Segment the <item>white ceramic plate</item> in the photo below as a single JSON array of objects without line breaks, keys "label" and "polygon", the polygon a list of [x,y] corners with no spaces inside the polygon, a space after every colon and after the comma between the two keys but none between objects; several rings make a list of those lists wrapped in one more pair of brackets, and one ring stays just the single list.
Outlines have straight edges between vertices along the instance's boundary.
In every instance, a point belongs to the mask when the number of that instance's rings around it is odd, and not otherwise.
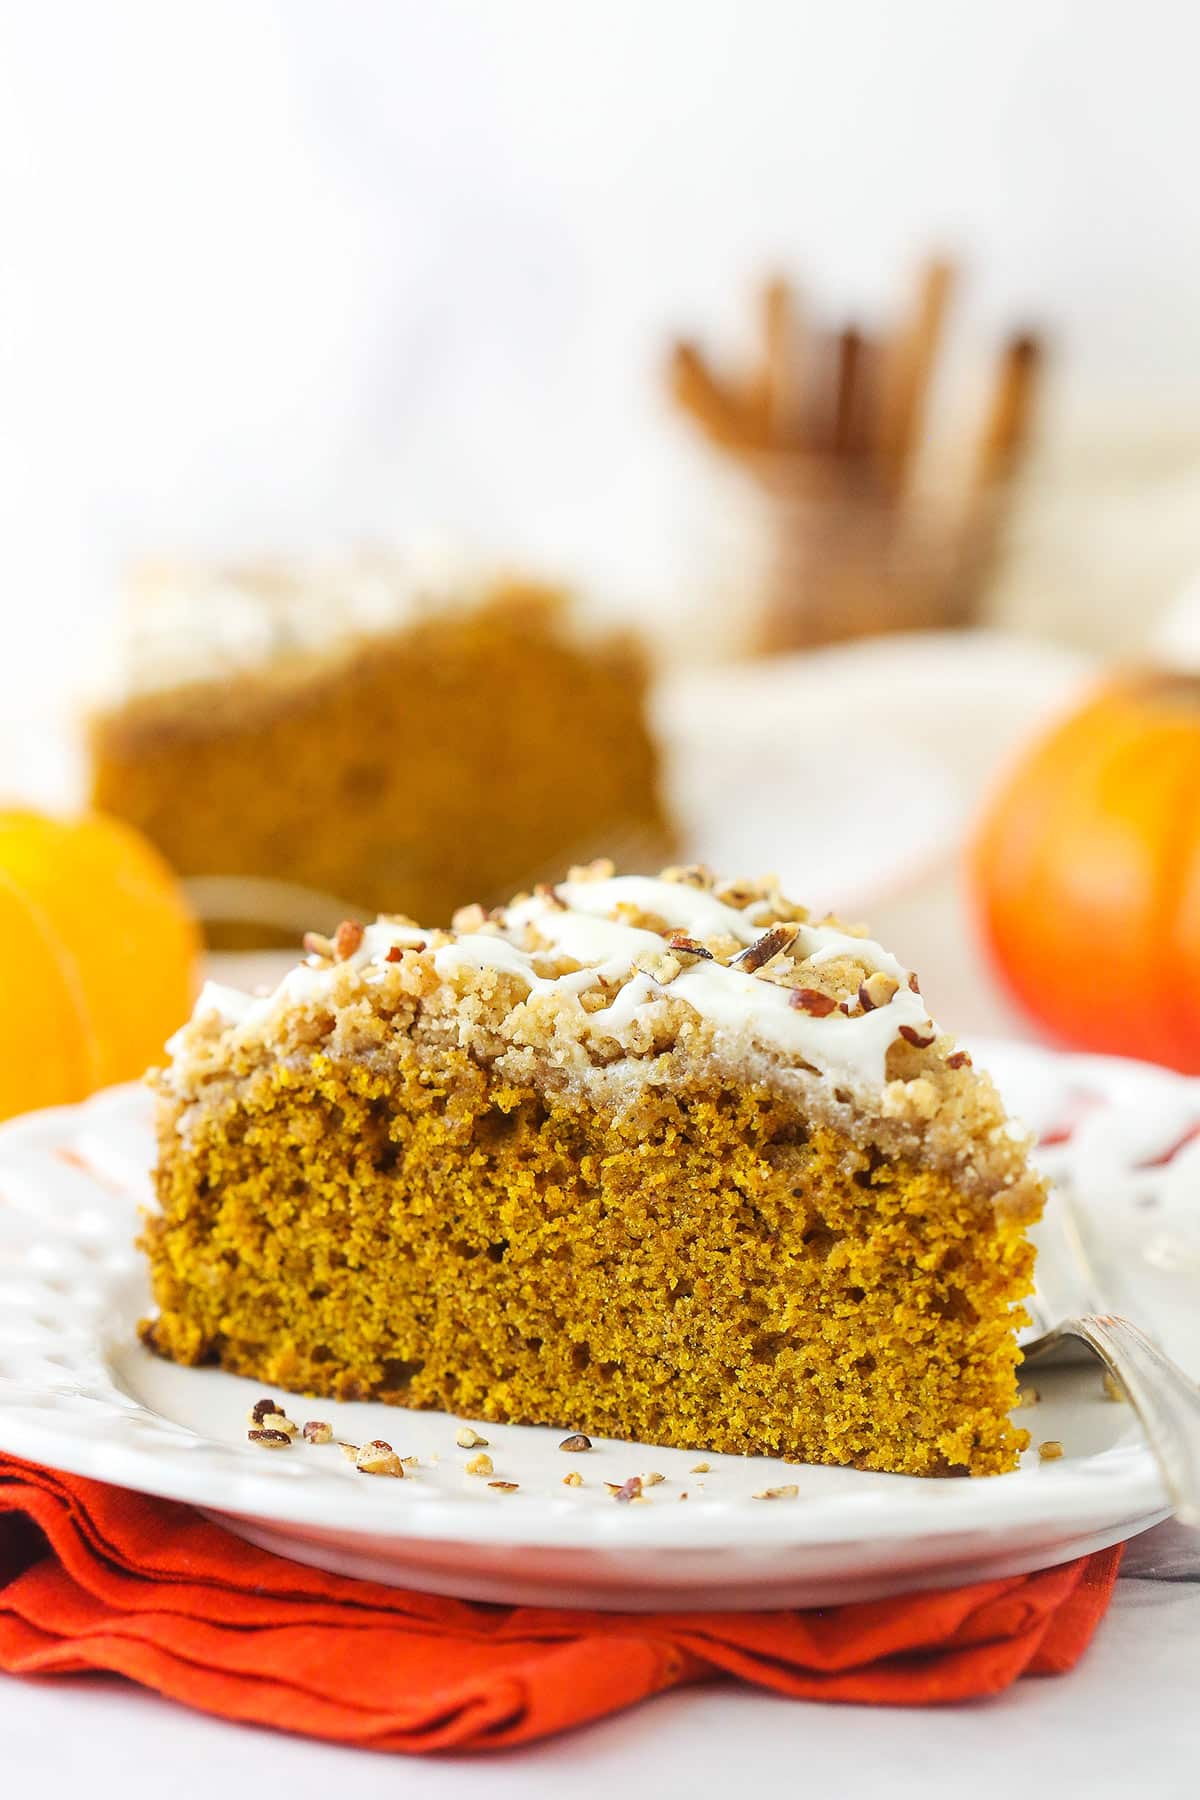
[{"label": "white ceramic plate", "polygon": [[[149,1306],[143,1268],[132,1246],[138,1206],[149,1198],[149,1102],[138,1088],[101,1093],[83,1106],[30,1115],[0,1128],[0,1449],[86,1475],[199,1505],[254,1542],[307,1562],[399,1584],[478,1599],[630,1609],[793,1606],[859,1599],[1043,1567],[1136,1534],[1164,1515],[1166,1500],[1130,1409],[1105,1400],[1094,1369],[1038,1373],[1041,1405],[1025,1414],[1036,1439],[1058,1438],[1066,1448],[1061,1461],[1041,1463],[1032,1451],[1017,1473],[985,1480],[916,1479],[600,1441],[584,1456],[561,1452],[562,1431],[482,1425],[498,1479],[519,1483],[509,1494],[465,1473],[454,1420],[442,1414],[291,1399],[293,1418],[327,1417],[341,1439],[384,1438],[421,1462],[405,1481],[360,1476],[334,1445],[267,1452],[246,1442],[246,1413],[261,1387],[213,1370],[185,1370],[151,1357],[135,1342],[135,1322]],[[1103,1121],[1108,1201],[1135,1210],[1159,1177],[1148,1173],[1145,1115],[1152,1102],[1164,1148],[1177,1139],[1184,1115],[1200,1120],[1200,1085],[1137,1065],[998,1045],[978,1051],[1035,1126],[1060,1138],[1048,1153],[1060,1178],[1072,1176],[1072,1142],[1059,1132],[1082,1114]],[[603,1484],[654,1471],[665,1476],[642,1506],[616,1505]],[[796,1499],[756,1500],[756,1491],[795,1482]],[[584,1476],[582,1488],[562,1485],[570,1468]]]}]

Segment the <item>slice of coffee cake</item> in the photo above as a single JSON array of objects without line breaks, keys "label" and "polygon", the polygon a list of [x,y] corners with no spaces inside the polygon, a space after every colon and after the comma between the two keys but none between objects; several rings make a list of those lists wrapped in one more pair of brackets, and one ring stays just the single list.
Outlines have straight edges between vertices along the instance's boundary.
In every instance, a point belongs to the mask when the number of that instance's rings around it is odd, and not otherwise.
[{"label": "slice of coffee cake", "polygon": [[158,1213],[145,1232],[159,1314],[144,1330],[153,1349],[185,1363],[213,1362],[281,1387],[686,1446],[917,1473],[1010,1469],[1027,1436],[1010,1422],[1018,1354],[1014,1333],[1034,1261],[1024,1228],[1040,1211],[1043,1190],[989,1080],[932,1023],[914,977],[875,942],[833,922],[813,923],[769,882],[719,883],[703,868],[621,879],[597,864],[492,913],[468,907],[443,931],[391,917],[306,942],[307,955],[265,999],[209,986],[159,1076]]}]

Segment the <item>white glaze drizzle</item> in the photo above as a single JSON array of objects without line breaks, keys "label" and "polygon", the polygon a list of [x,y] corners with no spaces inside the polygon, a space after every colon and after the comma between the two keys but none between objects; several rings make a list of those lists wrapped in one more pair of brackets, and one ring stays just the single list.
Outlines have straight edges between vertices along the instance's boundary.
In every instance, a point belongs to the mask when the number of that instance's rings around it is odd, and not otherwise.
[{"label": "white glaze drizzle", "polygon": [[[770,902],[756,902],[743,912],[725,905],[704,889],[647,877],[618,877],[602,881],[567,883],[508,908],[480,931],[460,934],[433,952],[436,974],[450,982],[460,972],[492,968],[523,981],[530,1006],[545,996],[578,995],[603,983],[623,983],[609,1005],[589,1015],[593,1028],[621,1041],[634,1023],[665,1001],[684,1001],[721,1033],[736,1033],[854,1090],[882,1087],[887,1053],[905,1025],[924,1037],[935,1031],[922,998],[908,986],[907,970],[877,942],[822,925],[800,925],[793,952],[818,966],[845,954],[891,975],[901,984],[889,1004],[850,1017],[837,1009],[820,1018],[790,1005],[790,989],[714,960],[696,959],[667,984],[633,968],[640,954],[664,952],[662,936],[610,916],[623,904],[657,916],[671,928],[698,939],[725,934],[748,946],[767,928]],[[359,968],[368,984],[383,980],[390,949],[422,946],[430,933],[382,919],[367,928],[355,953],[340,964],[312,957],[296,965],[269,996],[257,998],[214,983],[204,985],[193,1016],[215,1013],[238,1034],[260,1029],[292,1005],[318,1002],[346,967]],[[553,949],[583,966],[553,979],[538,973],[535,962],[547,952],[523,948],[530,926]]]}]

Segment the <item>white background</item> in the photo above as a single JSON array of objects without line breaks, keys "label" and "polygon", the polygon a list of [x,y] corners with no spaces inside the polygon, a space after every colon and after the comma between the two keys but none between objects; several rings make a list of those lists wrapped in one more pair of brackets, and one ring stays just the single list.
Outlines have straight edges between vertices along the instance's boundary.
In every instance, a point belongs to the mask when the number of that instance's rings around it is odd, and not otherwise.
[{"label": "white background", "polygon": [[[1040,320],[1058,347],[1046,439],[1079,447],[1171,443],[1167,482],[1186,481],[1169,519],[1129,525],[1143,547],[1139,607],[1157,603],[1194,553],[1200,461],[1200,146],[1195,93],[1200,13],[1182,0],[841,0],[340,0],[6,0],[0,8],[0,593],[5,617],[0,706],[10,713],[64,692],[84,674],[122,563],[145,550],[264,548],[441,526],[585,576],[627,601],[681,609],[706,560],[707,462],[660,398],[660,355],[671,332],[692,327],[732,350],[745,333],[753,277],[781,262],[829,309],[872,314],[931,244],[961,248],[971,268],[958,352],[964,370],[1015,319]],[[1076,544],[1112,528],[1102,502],[1056,527]],[[1064,604],[1086,610],[1089,575],[1072,561]]]}]

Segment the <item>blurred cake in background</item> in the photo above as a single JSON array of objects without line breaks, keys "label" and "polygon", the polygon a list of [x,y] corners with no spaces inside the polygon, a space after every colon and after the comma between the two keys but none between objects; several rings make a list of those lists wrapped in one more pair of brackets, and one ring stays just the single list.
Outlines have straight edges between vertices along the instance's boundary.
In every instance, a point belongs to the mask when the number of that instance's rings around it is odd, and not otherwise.
[{"label": "blurred cake in background", "polygon": [[105,696],[91,712],[88,735],[92,803],[138,826],[184,877],[213,944],[235,948],[289,941],[316,916],[331,928],[348,910],[439,917],[469,900],[489,902],[616,842],[626,865],[654,867],[670,840],[658,789],[658,757],[645,720],[647,668],[631,633],[589,625],[563,592],[522,581],[428,572],[400,555],[372,554],[320,565],[159,566],[143,570],[132,586]]}]

